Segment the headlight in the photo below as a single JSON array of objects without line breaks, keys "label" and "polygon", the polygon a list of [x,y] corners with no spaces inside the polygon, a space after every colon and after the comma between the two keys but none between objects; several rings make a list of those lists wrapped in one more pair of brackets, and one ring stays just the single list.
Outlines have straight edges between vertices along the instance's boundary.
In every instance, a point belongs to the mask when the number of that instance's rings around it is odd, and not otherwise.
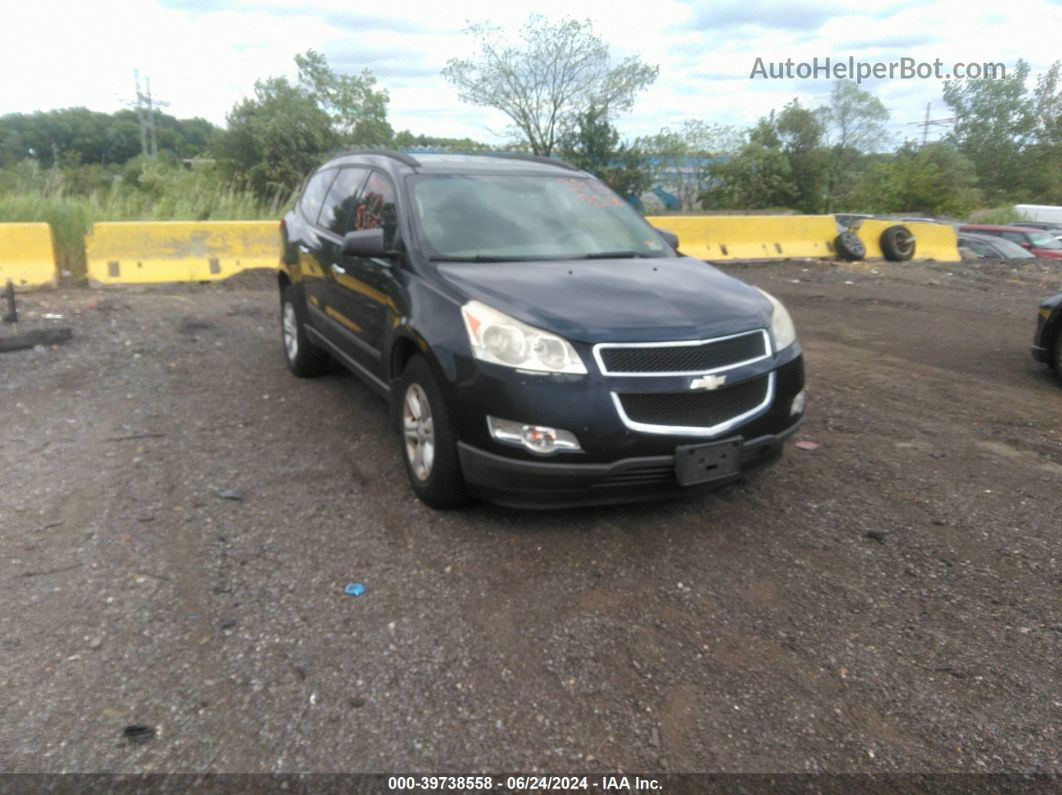
[{"label": "headlight", "polygon": [[755,288],[772,303],[773,311],[770,327],[770,332],[774,343],[775,353],[780,352],[796,341],[796,334],[794,325],[790,316],[784,305],[773,296],[760,288]]},{"label": "headlight", "polygon": [[474,357],[480,360],[518,369],[554,373],[586,374],[587,370],[573,347],[565,340],[553,334],[534,328],[476,301],[471,301],[462,306],[462,313]]}]

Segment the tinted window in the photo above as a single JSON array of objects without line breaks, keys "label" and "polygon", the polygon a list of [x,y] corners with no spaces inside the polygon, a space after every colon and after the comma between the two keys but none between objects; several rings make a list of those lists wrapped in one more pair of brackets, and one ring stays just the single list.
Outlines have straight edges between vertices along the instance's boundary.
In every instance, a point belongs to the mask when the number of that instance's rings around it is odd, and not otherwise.
[{"label": "tinted window", "polygon": [[335,176],[335,169],[329,169],[316,173],[308,182],[300,200],[300,206],[303,216],[312,223],[316,221],[321,206],[330,184]]},{"label": "tinted window", "polygon": [[352,228],[355,208],[359,194],[359,190],[366,174],[366,168],[341,168],[324,199],[319,218],[319,226],[341,236]]},{"label": "tinted window", "polygon": [[370,175],[363,190],[355,212],[354,226],[355,230],[371,229],[383,226],[387,223],[393,224],[395,217],[395,189],[390,180],[380,173],[373,171]]},{"label": "tinted window", "polygon": [[966,238],[960,238],[959,245],[972,251],[982,257],[994,257],[999,256],[989,246],[982,242]]},{"label": "tinted window", "polygon": [[1028,238],[1035,247],[1045,249],[1055,249],[1062,248],[1062,245],[1052,236],[1043,232],[1028,233]]},{"label": "tinted window", "polygon": [[1020,244],[1026,242],[1026,234],[1019,232],[1003,232],[1002,237],[1013,242]]},{"label": "tinted window", "polygon": [[396,190],[391,180],[380,172],[372,171],[366,181],[356,206],[353,225],[355,230],[382,228],[385,248],[390,248],[395,244],[397,229]]}]

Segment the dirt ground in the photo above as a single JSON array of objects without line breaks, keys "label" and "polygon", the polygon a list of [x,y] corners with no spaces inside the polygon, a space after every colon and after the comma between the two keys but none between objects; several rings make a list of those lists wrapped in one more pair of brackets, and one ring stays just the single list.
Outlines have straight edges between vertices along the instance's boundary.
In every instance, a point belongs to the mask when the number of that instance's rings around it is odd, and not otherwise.
[{"label": "dirt ground", "polygon": [[[384,404],[348,374],[300,382],[283,365],[271,280],[253,273],[227,285],[38,293],[23,297],[24,325],[71,324],[76,339],[56,348],[0,354],[0,594],[0,769],[7,771],[670,771],[1062,771],[1062,389],[1028,353],[1038,301],[1062,288],[1059,269],[789,262],[726,267],[788,303],[806,352],[809,410],[800,439],[820,443],[813,451],[794,447],[770,470],[711,495],[676,502],[549,513],[518,512],[479,504],[461,512],[436,513],[417,502],[407,486]],[[343,593],[351,581],[365,584],[360,598]]]}]

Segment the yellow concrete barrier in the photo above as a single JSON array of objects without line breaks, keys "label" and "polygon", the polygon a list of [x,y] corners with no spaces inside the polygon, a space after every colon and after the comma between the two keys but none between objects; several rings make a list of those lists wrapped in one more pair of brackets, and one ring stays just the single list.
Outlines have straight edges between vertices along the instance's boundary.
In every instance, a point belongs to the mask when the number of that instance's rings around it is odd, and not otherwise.
[{"label": "yellow concrete barrier", "polygon": [[10,278],[16,288],[30,288],[56,285],[56,262],[50,226],[46,223],[0,223],[0,287],[4,286]]},{"label": "yellow concrete barrier", "polygon": [[931,259],[944,262],[957,262],[962,260],[958,252],[956,232],[952,226],[944,224],[868,219],[860,222],[856,232],[866,247],[866,258],[884,258],[880,245],[881,236],[885,229],[899,224],[907,228],[915,238],[915,250],[912,259]]},{"label": "yellow concrete barrier", "polygon": [[690,256],[707,260],[765,259],[797,257],[834,257],[833,241],[837,234],[836,222],[832,215],[703,216],[650,216],[645,219],[655,227],[673,232],[678,236],[682,252]]},{"label": "yellow concrete barrier", "polygon": [[249,268],[277,268],[280,256],[279,221],[226,221],[106,222],[96,223],[85,239],[87,274],[90,282],[102,284],[142,284],[221,280]]}]

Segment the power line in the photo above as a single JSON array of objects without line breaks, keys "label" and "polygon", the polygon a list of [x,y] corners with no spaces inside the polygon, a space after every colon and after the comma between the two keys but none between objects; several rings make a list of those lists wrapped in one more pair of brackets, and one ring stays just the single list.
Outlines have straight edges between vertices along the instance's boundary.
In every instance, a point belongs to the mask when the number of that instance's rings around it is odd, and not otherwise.
[{"label": "power line", "polygon": [[926,108],[926,112],[924,121],[907,122],[908,125],[922,126],[923,130],[922,144],[923,146],[927,143],[929,130],[931,126],[936,127],[949,127],[956,121],[955,117],[935,119],[930,118],[932,102],[927,102]]}]

